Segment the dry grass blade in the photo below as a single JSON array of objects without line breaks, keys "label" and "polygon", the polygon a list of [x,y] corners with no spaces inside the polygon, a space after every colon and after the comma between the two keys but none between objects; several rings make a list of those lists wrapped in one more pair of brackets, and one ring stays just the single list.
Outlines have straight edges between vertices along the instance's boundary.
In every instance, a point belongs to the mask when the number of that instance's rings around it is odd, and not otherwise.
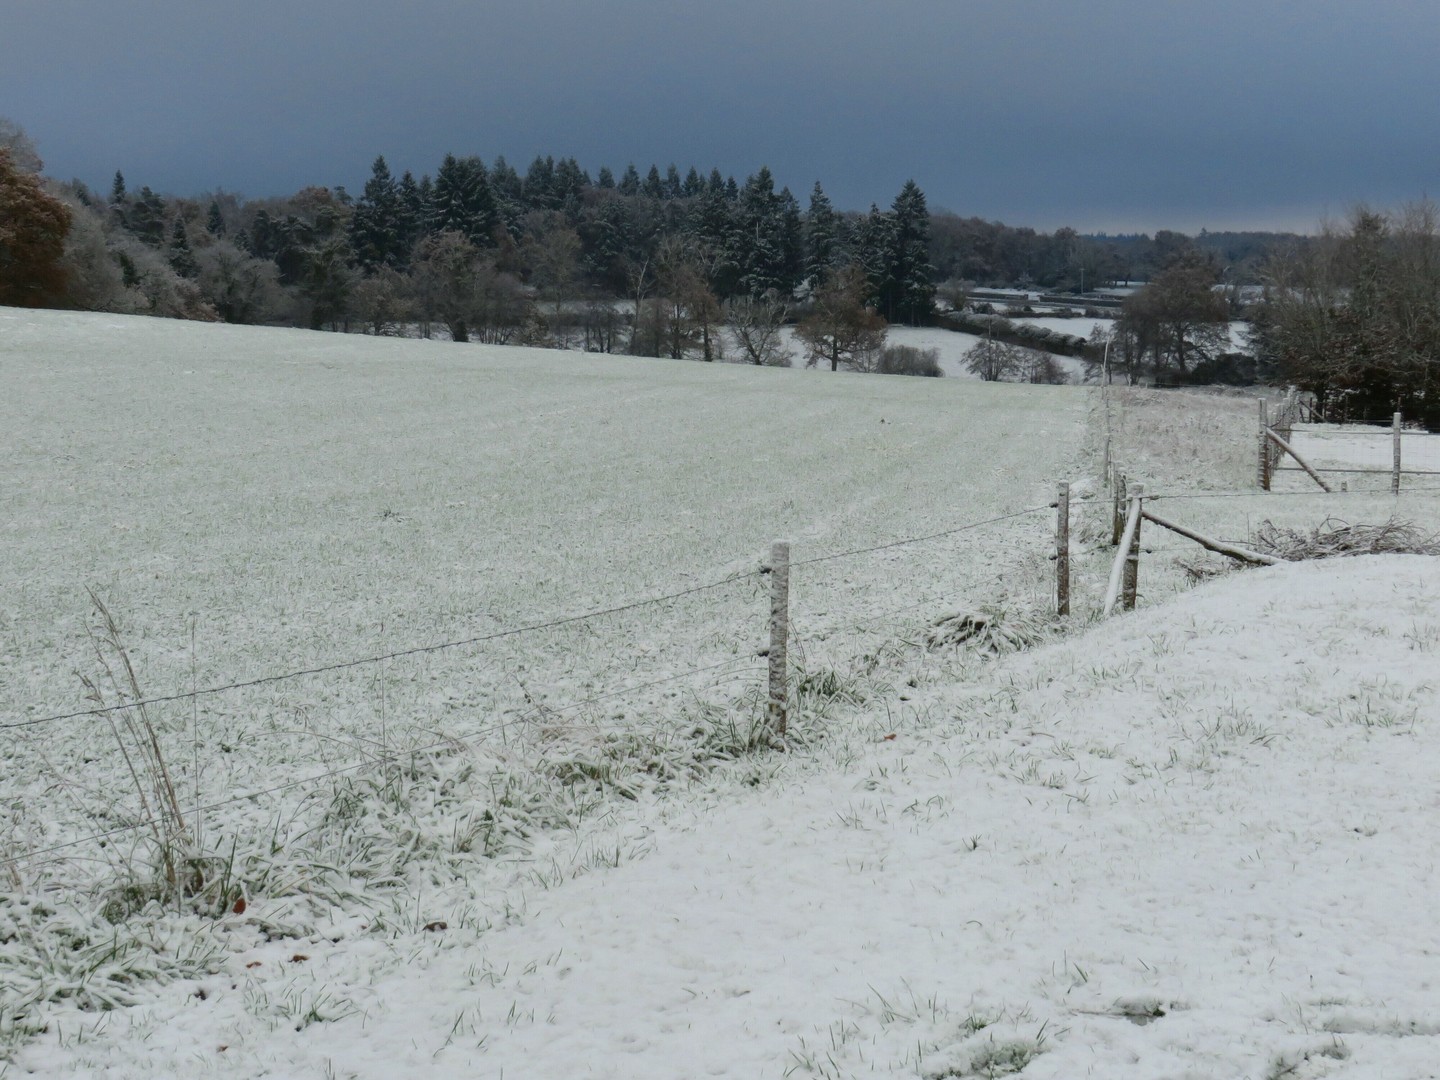
[{"label": "dry grass blade", "polygon": [[1339,519],[1329,518],[1310,531],[1282,528],[1267,520],[1255,531],[1252,541],[1256,550],[1292,561],[1372,554],[1440,554],[1440,538],[1425,534],[1412,523],[1392,518],[1380,525],[1352,525]]}]

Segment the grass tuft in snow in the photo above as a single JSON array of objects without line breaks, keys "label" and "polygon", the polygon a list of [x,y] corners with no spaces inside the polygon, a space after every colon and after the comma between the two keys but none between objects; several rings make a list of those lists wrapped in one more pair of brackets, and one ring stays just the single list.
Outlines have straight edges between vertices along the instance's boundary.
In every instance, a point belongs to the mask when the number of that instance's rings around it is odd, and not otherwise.
[{"label": "grass tuft in snow", "polygon": [[998,656],[1027,649],[1046,641],[1053,635],[1055,624],[1054,617],[1025,606],[1012,605],[1002,599],[980,605],[976,610],[948,613],[937,619],[926,634],[925,641],[930,648],[962,646],[982,654]]}]

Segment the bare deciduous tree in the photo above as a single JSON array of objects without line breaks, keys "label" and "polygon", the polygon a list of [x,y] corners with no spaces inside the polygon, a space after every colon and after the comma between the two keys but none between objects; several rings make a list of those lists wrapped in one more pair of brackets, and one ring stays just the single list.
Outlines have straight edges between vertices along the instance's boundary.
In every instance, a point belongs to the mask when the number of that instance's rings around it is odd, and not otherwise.
[{"label": "bare deciduous tree", "polygon": [[873,370],[885,342],[887,323],[867,302],[871,288],[863,268],[850,266],[831,274],[815,292],[812,312],[798,325],[796,334],[806,347],[807,366],[814,366],[823,361],[828,363],[831,371],[838,371],[842,364],[856,370]]},{"label": "bare deciduous tree", "polygon": [[789,307],[773,289],[760,298],[745,296],[733,298],[725,304],[726,323],[746,362],[759,366],[790,366],[792,358],[780,332]]}]

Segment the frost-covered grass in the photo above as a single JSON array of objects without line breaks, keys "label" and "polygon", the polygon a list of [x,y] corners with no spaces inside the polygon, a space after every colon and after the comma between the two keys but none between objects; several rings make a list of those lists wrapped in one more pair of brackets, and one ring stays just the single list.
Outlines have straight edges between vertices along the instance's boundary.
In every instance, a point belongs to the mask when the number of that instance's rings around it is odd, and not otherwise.
[{"label": "frost-covered grass", "polygon": [[[204,837],[241,839],[222,869],[248,903],[221,914],[113,889],[146,854],[114,845],[42,867],[21,863],[0,908],[0,1028],[18,1074],[85,1076],[503,1076],[1317,1077],[1425,1076],[1436,1058],[1435,929],[1422,916],[1435,889],[1437,685],[1427,674],[1440,643],[1440,571],[1431,558],[1382,556],[1246,570],[1191,589],[1173,551],[1144,556],[1141,611],[1088,627],[1109,556],[1096,521],[1108,504],[1096,476],[1104,413],[1092,391],[777,372],[416,343],[362,343],[320,335],[232,331],[146,323],[145,345],[121,361],[156,384],[166,356],[230,334],[219,353],[264,377],[228,383],[231,418],[207,390],[154,424],[198,465],[211,455],[276,485],[269,516],[230,512],[177,468],[162,485],[179,535],[191,516],[229,574],[191,579],[181,558],[141,586],[103,587],[143,679],[181,690],[247,659],[259,673],[271,644],[311,661],[342,652],[350,629],[397,614],[390,647],[454,631],[439,575],[466,589],[455,550],[505,542],[507,513],[560,580],[523,613],[552,614],[748,571],[773,535],[746,515],[777,516],[802,559],[1047,502],[1057,478],[1075,482],[1077,613],[1064,628],[1045,618],[1049,512],[918,545],[794,568],[796,740],[789,752],[755,751],[765,599],[758,578],[596,624],[361,673],[253,692],[152,714],[186,792],[197,747],[203,800],[360,761],[360,768],[302,788],[204,812]],[[1253,483],[1253,398],[1125,391],[1111,401],[1120,465],[1155,491],[1241,491]],[[32,531],[79,557],[88,550],[34,499],[8,528],[29,560],[5,579],[5,697],[33,683],[66,704],[79,694],[51,655],[93,673],[84,610]],[[134,814],[103,728],[88,737],[21,740],[3,775],[14,845],[32,828],[61,839],[101,814]],[[1250,515],[1308,528],[1344,507],[1422,513],[1421,499],[1274,495],[1162,503],[1168,514],[1227,537]],[[512,451],[486,475],[509,496],[450,527],[433,505],[491,459],[429,433],[473,414],[496,426],[489,453]],[[0,345],[29,402],[58,368],[23,345],[25,326],[83,356],[106,324],[25,313]],[[754,412],[788,432],[683,504],[715,525],[663,543],[683,481],[700,485],[723,448],[771,431]],[[622,657],[630,685],[716,661],[747,673],[708,685],[725,667],[631,697],[564,708]],[[344,532],[381,501],[426,524],[401,552]],[[52,497],[88,526],[119,582],[141,553],[93,520],[59,483]],[[599,444],[621,459],[602,512],[565,520],[603,485],[575,480]],[[325,405],[249,466],[243,452],[306,397]],[[798,469],[766,499],[746,494],[780,463],[828,463],[842,475]],[[194,595],[219,614],[195,643],[172,606]],[[57,598],[52,612],[11,606],[24,572]],[[527,601],[519,559],[492,570],[496,595]],[[324,556],[331,544],[374,588],[349,592]],[[96,375],[83,367],[49,403],[61,414]],[[349,494],[322,528],[308,531],[330,487]],[[456,398],[452,384],[486,376],[490,393]],[[113,372],[100,395],[147,396]],[[560,414],[575,428],[574,447],[542,428]],[[123,424],[108,422],[97,446],[124,444]],[[44,477],[18,437],[8,456]],[[140,903],[112,925],[101,904]],[[67,484],[108,460],[98,448]],[[59,424],[82,432],[104,409]],[[329,603],[352,621],[324,626]]]},{"label": "frost-covered grass", "polygon": [[[767,602],[760,566],[771,539],[790,538],[796,560],[921,535],[1048,501],[1055,478],[1075,467],[1086,411],[1082,392],[884,377],[821,379],[799,372],[54,313],[0,311],[7,505],[0,585],[0,714],[11,724],[143,695],[163,696],[443,642],[484,637],[735,577],[737,581],[660,604],[451,649],[152,706],[141,734],[93,715],[7,731],[3,847],[10,881],[0,944],[14,977],[5,1021],[22,1036],[47,1001],[105,1009],[126,979],[205,974],[247,934],[285,938],[363,924],[368,935],[441,920],[454,926],[502,924],[530,890],[627,857],[629,846],[591,847],[617,808],[712,781],[717,771],[760,784],[776,767],[758,758]],[[794,569],[794,746],[822,737],[833,716],[889,685],[876,657],[905,619],[994,595],[1042,593],[1044,514],[959,537]],[[137,925],[190,935],[208,947],[103,968],[105,978],[72,981],[43,958],[74,938]],[[178,800],[178,828],[134,828],[156,808],[145,768],[131,769],[151,730]],[[87,591],[114,613],[113,636]],[[25,905],[42,888],[54,893],[43,909]],[[409,898],[429,893],[424,919]]]}]

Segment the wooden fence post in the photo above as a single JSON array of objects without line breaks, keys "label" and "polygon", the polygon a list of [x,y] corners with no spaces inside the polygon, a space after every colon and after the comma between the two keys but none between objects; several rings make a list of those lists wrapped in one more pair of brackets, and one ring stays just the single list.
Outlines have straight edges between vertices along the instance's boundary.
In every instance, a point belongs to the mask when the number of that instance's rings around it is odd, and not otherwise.
[{"label": "wooden fence post", "polygon": [[1126,555],[1122,590],[1124,610],[1133,610],[1136,605],[1138,586],[1138,575],[1140,551],[1141,517],[1143,513],[1143,485],[1136,484],[1131,497],[1136,508],[1135,523],[1131,543]]},{"label": "wooden fence post", "polygon": [[1125,523],[1125,517],[1127,508],[1126,493],[1126,487],[1127,481],[1124,473],[1119,473],[1117,479],[1113,493],[1113,514],[1111,547],[1120,545]]},{"label": "wooden fence post", "polygon": [[1104,450],[1103,477],[1104,486],[1108,489],[1112,486],[1113,475],[1112,442],[1111,436],[1107,435],[1105,439]]},{"label": "wooden fence post", "polygon": [[1393,414],[1393,433],[1392,437],[1393,449],[1392,484],[1392,494],[1398,495],[1400,491],[1401,467],[1401,436],[1402,416],[1401,412],[1397,411]]},{"label": "wooden fence post", "polygon": [[770,556],[771,589],[770,640],[768,656],[769,685],[768,691],[767,723],[773,737],[784,738],[787,728],[787,649],[788,627],[788,589],[790,562],[790,544],[784,541],[777,541],[772,544]]},{"label": "wooden fence post", "polygon": [[1269,446],[1267,438],[1268,427],[1267,402],[1261,398],[1258,403],[1259,428],[1258,437],[1257,481],[1260,488],[1266,491],[1270,490],[1271,482],[1271,476],[1269,464]]},{"label": "wooden fence post", "polygon": [[1060,482],[1058,486],[1056,544],[1056,608],[1058,616],[1067,616],[1070,612],[1069,510],[1069,496],[1070,486],[1068,482]]}]

